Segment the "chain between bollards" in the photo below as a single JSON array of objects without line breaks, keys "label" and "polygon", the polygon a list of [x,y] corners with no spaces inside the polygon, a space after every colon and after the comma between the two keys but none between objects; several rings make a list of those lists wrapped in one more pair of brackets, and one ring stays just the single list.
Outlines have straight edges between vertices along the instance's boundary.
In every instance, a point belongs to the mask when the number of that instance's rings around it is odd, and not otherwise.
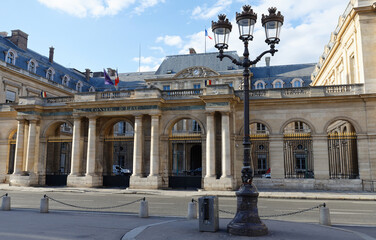
[{"label": "chain between bollards", "polygon": [[3,196],[7,197],[8,195],[8,193],[3,194],[5,195],[0,196],[0,198],[5,197]]},{"label": "chain between bollards", "polygon": [[[288,213],[278,214],[272,215],[260,216],[260,218],[266,218],[277,217],[293,215],[309,211],[317,208],[324,207],[327,205],[324,203],[307,209],[305,209],[298,211]],[[235,215],[235,213],[228,211],[223,210],[219,210],[219,212],[226,213],[226,214]]]},{"label": "chain between bollards", "polygon": [[53,198],[46,195],[44,195],[44,198],[47,198],[55,202],[59,203],[63,205],[72,207],[77,208],[92,210],[97,210],[108,209],[117,208],[133,204],[134,203],[142,201],[145,201],[146,198],[145,197],[128,203],[112,206],[102,207],[88,207],[80,206],[63,202]]}]

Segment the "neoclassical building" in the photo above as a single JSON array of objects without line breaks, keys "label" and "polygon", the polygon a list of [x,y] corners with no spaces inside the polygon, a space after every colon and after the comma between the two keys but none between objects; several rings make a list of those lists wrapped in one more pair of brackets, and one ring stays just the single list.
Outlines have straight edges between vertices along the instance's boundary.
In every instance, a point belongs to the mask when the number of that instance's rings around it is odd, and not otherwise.
[{"label": "neoclassical building", "polygon": [[[103,73],[86,70],[82,72],[59,65],[53,60],[54,49],[50,48],[48,58],[27,48],[28,35],[20,30],[13,30],[10,36],[4,32],[0,32],[0,128],[0,181],[17,186],[119,186],[133,188],[164,189],[169,188],[200,188],[208,190],[233,190],[239,188],[242,163],[243,110],[242,71],[228,60],[218,61],[217,53],[197,54],[192,48],[187,55],[167,56],[156,72],[121,73],[118,87],[104,84]],[[256,185],[261,188],[294,189],[374,190],[376,174],[376,57],[376,4],[369,0],[352,0],[347,6],[317,64],[304,64],[273,66],[267,57],[265,67],[251,66],[250,117],[251,156]],[[235,52],[227,52],[237,59],[241,58]],[[114,70],[108,69],[109,74],[114,78]]]}]

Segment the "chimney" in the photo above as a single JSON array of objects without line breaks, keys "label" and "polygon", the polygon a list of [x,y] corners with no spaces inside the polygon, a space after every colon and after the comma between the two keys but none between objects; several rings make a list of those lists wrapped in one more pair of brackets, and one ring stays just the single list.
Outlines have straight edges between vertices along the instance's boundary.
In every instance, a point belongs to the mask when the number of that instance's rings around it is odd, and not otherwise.
[{"label": "chimney", "polygon": [[4,31],[2,32],[0,32],[0,36],[5,38],[6,37],[8,36],[8,33]]},{"label": "chimney", "polygon": [[24,50],[27,50],[28,34],[27,34],[20,30],[12,30],[12,34],[10,38],[10,41],[14,43],[15,45]]},{"label": "chimney", "polygon": [[189,48],[189,54],[196,54],[196,52],[194,48]]},{"label": "chimney", "polygon": [[90,69],[85,69],[85,73],[86,81],[89,82],[90,80],[90,73],[91,73]]},{"label": "chimney", "polygon": [[49,62],[52,63],[53,63],[54,53],[54,49],[51,45],[49,53]]},{"label": "chimney", "polygon": [[272,58],[268,57],[265,57],[266,66],[269,67],[270,67],[270,59]]}]

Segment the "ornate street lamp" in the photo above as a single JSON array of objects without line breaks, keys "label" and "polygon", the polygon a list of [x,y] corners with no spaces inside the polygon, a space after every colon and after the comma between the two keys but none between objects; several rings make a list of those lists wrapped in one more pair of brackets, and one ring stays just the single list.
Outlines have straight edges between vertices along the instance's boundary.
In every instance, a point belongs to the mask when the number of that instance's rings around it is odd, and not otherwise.
[{"label": "ornate street lamp", "polygon": [[255,60],[249,61],[248,41],[253,41],[253,32],[257,17],[249,5],[244,5],[242,13],[236,13],[236,20],[239,28],[240,40],[242,40],[245,48],[243,53],[244,59],[241,61],[235,60],[232,56],[224,54],[224,49],[228,49],[228,41],[232,26],[224,13],[218,16],[219,20],[216,22],[212,22],[212,30],[214,34],[215,42],[215,46],[219,51],[218,57],[221,61],[226,57],[232,60],[234,64],[244,67],[243,75],[244,79],[244,135],[243,142],[244,150],[242,174],[242,185],[236,193],[237,197],[237,212],[234,218],[227,226],[227,230],[230,234],[248,236],[260,236],[268,234],[268,229],[265,224],[261,221],[258,214],[257,201],[259,193],[252,182],[253,178],[253,171],[251,167],[250,154],[249,114],[249,67],[254,64],[260,61],[265,54],[270,53],[273,57],[276,50],[274,45],[279,43],[279,35],[284,19],[280,12],[276,13],[276,8],[273,7],[268,9],[270,15],[262,16],[262,24],[265,29],[266,37],[265,41],[270,47],[270,49],[260,54]]}]

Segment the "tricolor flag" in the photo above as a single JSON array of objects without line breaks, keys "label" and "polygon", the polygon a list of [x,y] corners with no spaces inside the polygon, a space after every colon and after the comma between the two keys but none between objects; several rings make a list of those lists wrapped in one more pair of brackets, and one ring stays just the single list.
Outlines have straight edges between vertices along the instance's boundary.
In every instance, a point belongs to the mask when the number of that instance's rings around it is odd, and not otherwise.
[{"label": "tricolor flag", "polygon": [[41,96],[42,98],[46,98],[47,97],[47,93],[46,92],[42,90],[41,92]]},{"label": "tricolor flag", "polygon": [[116,87],[119,83],[119,78],[118,71],[116,68],[115,77],[115,85]]},{"label": "tricolor flag", "polygon": [[107,73],[105,69],[104,70],[104,74],[105,84],[108,85],[114,85],[114,84],[111,79],[109,75]]},{"label": "tricolor flag", "polygon": [[205,28],[205,36],[206,36],[210,39],[212,40],[212,37],[209,36],[207,30]]},{"label": "tricolor flag", "polygon": [[211,85],[211,80],[205,80],[205,86]]}]

